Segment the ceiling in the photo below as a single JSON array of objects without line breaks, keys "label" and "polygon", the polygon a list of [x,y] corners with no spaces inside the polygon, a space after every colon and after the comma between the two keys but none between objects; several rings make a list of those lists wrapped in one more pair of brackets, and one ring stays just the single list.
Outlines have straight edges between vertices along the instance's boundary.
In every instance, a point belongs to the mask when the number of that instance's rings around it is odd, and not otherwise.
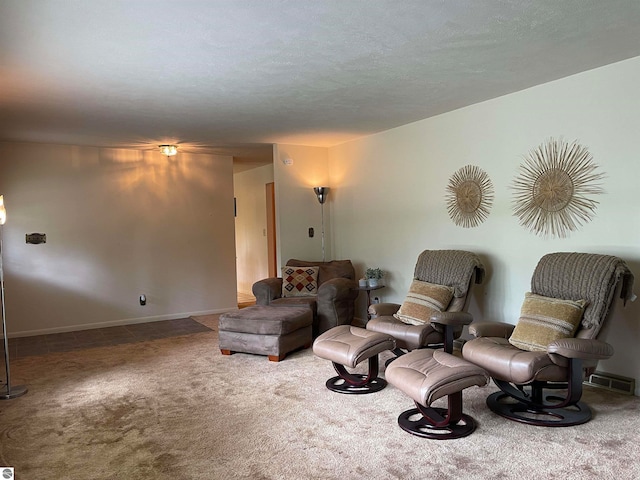
[{"label": "ceiling", "polygon": [[597,67],[640,55],[640,1],[636,0],[204,0],[3,0],[0,4],[0,141],[38,142],[128,148],[154,148],[161,143],[177,143],[182,151],[230,154],[239,162],[249,165],[272,160],[272,143],[330,146]]}]

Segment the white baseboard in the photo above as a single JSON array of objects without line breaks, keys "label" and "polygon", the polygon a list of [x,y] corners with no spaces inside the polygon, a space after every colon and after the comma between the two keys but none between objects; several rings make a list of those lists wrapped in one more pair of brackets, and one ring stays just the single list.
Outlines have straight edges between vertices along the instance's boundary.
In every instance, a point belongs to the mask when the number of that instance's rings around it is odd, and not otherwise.
[{"label": "white baseboard", "polygon": [[198,316],[225,313],[239,309],[236,304],[235,306],[227,308],[203,311],[178,313],[154,316],[133,318],[123,319],[97,323],[82,324],[48,328],[44,329],[32,330],[9,333],[7,338],[25,337],[32,336],[67,332],[102,328],[159,321],[170,320]]}]

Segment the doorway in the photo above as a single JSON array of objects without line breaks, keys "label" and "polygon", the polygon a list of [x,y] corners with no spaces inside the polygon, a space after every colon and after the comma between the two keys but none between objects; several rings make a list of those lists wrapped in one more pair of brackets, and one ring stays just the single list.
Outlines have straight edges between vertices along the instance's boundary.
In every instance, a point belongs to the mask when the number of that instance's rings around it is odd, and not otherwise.
[{"label": "doorway", "polygon": [[246,306],[255,302],[252,292],[252,286],[258,280],[277,275],[276,244],[276,225],[275,188],[273,174],[273,164],[240,171],[234,174],[234,195],[236,204],[235,219],[237,291],[238,297],[238,306]]}]

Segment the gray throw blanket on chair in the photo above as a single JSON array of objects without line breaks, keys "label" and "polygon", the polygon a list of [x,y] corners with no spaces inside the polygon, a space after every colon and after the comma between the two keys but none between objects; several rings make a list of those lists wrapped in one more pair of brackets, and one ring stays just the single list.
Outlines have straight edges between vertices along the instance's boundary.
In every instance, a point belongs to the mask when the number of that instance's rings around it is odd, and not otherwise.
[{"label": "gray throw blanket on chair", "polygon": [[582,324],[585,329],[599,326],[600,321],[605,318],[618,282],[622,281],[621,297],[625,302],[633,297],[633,287],[634,277],[624,261],[617,257],[613,256],[583,253],[574,253],[563,252],[548,254],[541,258],[532,277],[531,286],[531,292],[549,297],[571,300],[587,300],[588,304],[585,309]]},{"label": "gray throw blanket on chair", "polygon": [[472,252],[456,250],[425,250],[419,255],[414,272],[414,278],[426,282],[454,287],[454,296],[457,298],[464,297],[467,293],[469,285],[469,281],[475,270],[475,283],[478,284],[482,283],[484,276],[484,267],[478,256]]}]

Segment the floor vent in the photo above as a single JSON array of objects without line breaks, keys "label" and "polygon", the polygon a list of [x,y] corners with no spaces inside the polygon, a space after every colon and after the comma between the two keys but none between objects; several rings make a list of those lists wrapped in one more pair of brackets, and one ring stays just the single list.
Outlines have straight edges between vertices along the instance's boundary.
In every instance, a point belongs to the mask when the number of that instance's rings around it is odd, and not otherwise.
[{"label": "floor vent", "polygon": [[621,393],[629,395],[633,395],[635,391],[635,380],[632,378],[625,377],[597,371],[588,376],[590,377],[584,383],[591,386],[602,388]]}]

